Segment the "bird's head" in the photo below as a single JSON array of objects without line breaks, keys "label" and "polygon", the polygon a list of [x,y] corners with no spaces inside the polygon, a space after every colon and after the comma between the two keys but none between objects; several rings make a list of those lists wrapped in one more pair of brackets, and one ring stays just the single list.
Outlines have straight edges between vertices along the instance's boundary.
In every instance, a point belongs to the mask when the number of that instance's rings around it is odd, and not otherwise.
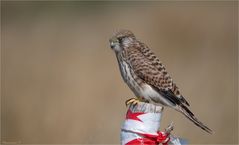
[{"label": "bird's head", "polygon": [[116,33],[111,37],[109,41],[110,43],[110,47],[116,52],[120,52],[125,48],[129,47],[132,42],[136,39],[134,35],[131,31],[127,30],[122,30]]}]

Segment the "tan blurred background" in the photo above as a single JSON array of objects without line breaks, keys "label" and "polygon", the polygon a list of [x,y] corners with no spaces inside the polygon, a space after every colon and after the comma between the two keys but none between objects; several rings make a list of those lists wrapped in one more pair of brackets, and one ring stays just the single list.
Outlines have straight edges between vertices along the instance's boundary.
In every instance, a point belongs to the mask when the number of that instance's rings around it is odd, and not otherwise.
[{"label": "tan blurred background", "polygon": [[170,109],[165,109],[162,124],[162,128],[166,127],[172,120],[175,124],[174,134],[188,139],[191,144],[237,144],[238,131],[237,66],[237,2],[1,2],[2,18],[1,16],[2,31],[1,58],[2,62],[1,73],[1,132],[2,142],[15,142],[27,144],[37,143],[42,144],[64,143],[87,144],[120,144],[120,129],[127,109],[124,104],[125,100],[134,96],[121,79],[114,53],[109,47],[108,40],[115,31],[122,28],[132,30],[138,38],[152,48],[166,66],[172,77],[181,89],[181,91],[190,103],[192,111],[197,115],[199,119],[215,131],[214,135],[209,135],[198,128],[180,114]]}]

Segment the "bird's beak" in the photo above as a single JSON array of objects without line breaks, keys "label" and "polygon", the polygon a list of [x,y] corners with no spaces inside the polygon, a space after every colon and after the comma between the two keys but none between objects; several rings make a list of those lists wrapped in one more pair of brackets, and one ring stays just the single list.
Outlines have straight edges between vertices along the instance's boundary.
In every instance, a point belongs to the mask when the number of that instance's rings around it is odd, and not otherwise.
[{"label": "bird's beak", "polygon": [[116,37],[112,37],[109,41],[110,41],[110,46],[112,49],[116,46],[118,41]]},{"label": "bird's beak", "polygon": [[110,43],[110,47],[113,49],[115,46],[114,42],[111,41]]}]

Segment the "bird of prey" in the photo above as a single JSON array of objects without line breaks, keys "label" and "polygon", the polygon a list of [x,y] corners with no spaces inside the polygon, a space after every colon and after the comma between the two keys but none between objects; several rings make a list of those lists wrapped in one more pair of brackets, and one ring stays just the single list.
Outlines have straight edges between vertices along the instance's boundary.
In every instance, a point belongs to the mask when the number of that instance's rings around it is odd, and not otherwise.
[{"label": "bird of prey", "polygon": [[212,134],[212,130],[206,126],[196,118],[194,114],[189,110],[189,104],[179,91],[179,89],[173,81],[166,70],[164,66],[160,61],[158,57],[152,52],[148,46],[138,40],[132,32],[128,30],[121,30],[113,35],[110,39],[110,46],[115,52],[119,67],[121,75],[124,81],[133,92],[137,98],[133,98],[126,101],[126,104],[136,104],[140,101],[150,103],[157,105],[161,105],[165,106],[170,107],[183,114],[196,125],[207,132]]}]

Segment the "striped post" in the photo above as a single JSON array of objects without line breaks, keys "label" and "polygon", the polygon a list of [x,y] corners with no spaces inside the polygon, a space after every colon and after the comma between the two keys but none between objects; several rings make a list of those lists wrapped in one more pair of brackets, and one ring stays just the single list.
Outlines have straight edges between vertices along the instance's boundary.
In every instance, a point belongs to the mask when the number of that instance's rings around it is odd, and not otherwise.
[{"label": "striped post", "polygon": [[157,145],[161,143],[161,144],[166,145],[172,144],[173,145],[178,145],[187,144],[185,140],[177,138],[170,134],[173,128],[172,124],[167,128],[163,132],[159,131],[162,115],[163,107],[141,102],[136,105],[130,105],[127,112],[125,120],[121,129],[121,145]]}]

